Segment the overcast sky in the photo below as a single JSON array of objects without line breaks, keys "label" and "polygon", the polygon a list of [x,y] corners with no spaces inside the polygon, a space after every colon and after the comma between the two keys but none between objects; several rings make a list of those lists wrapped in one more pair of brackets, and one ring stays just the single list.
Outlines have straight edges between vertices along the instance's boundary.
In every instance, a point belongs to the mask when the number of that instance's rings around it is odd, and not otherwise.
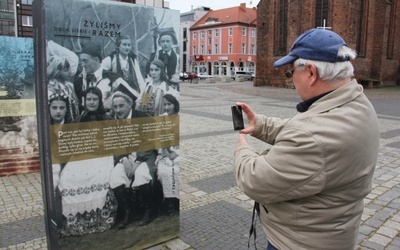
[{"label": "overcast sky", "polygon": [[256,7],[260,0],[167,0],[170,4],[170,9],[173,9],[180,10],[181,13],[190,11],[192,5],[194,9],[200,6],[209,7],[214,10],[222,9],[232,7],[239,6],[241,2],[242,3],[246,3],[246,7],[250,8],[251,7]]}]

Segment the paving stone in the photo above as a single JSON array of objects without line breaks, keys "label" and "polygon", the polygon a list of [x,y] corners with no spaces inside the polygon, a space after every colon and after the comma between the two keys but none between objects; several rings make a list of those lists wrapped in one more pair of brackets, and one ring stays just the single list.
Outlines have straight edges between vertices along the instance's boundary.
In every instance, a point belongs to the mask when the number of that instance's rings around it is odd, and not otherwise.
[{"label": "paving stone", "polygon": [[390,242],[390,246],[394,246],[398,248],[396,249],[400,249],[400,237],[395,237],[391,243]]},{"label": "paving stone", "polygon": [[383,235],[379,234],[377,234],[373,235],[371,238],[367,239],[372,242],[374,242],[380,245],[385,246],[389,244],[392,240],[392,239]]},{"label": "paving stone", "polygon": [[396,188],[393,189],[385,193],[378,197],[378,200],[391,201],[399,197],[400,195],[400,189]]},{"label": "paving stone", "polygon": [[383,209],[376,213],[373,217],[373,218],[378,220],[385,221],[394,214],[396,213],[396,210],[388,208],[383,208]]},{"label": "paving stone", "polygon": [[384,250],[385,248],[385,247],[377,243],[367,240],[364,241],[360,244],[361,248],[358,248],[363,250],[365,249],[370,250]]},{"label": "paving stone", "polygon": [[383,226],[378,229],[377,233],[383,235],[392,239],[395,238],[398,233],[398,231],[394,229]]},{"label": "paving stone", "polygon": [[172,250],[185,250],[190,248],[190,245],[186,244],[186,243],[179,239],[176,239],[172,240],[167,243],[166,244],[167,247]]},{"label": "paving stone", "polygon": [[207,178],[193,182],[190,183],[191,186],[198,188],[198,189],[208,193],[218,192],[218,191],[231,188],[236,186],[236,181],[232,172],[231,172],[220,175],[218,175]]},{"label": "paving stone", "polygon": [[388,204],[387,207],[394,209],[398,211],[400,210],[400,201],[396,200],[394,200]]},{"label": "paving stone", "polygon": [[369,225],[362,224],[364,225],[360,225],[360,227],[359,232],[364,235],[368,235],[377,230],[376,229],[376,228],[368,226]]},{"label": "paving stone", "polygon": [[398,213],[391,218],[392,220],[393,221],[400,222],[400,215],[398,211],[396,212]]},{"label": "paving stone", "polygon": [[200,191],[195,191],[197,192],[193,192],[190,194],[196,197],[202,196],[208,194],[206,192]]},{"label": "paving stone", "polygon": [[[228,242],[232,242],[236,247],[231,249],[243,249],[247,248],[247,242],[248,238],[245,236],[250,228],[251,222],[251,213],[229,203],[223,201],[219,201],[209,205],[189,210],[181,215],[181,233],[180,238],[185,242],[193,246],[198,246],[199,249],[227,249],[225,244]],[[257,246],[266,246],[266,239],[260,226],[258,225],[257,229],[258,233],[257,242]],[[223,236],[215,232],[224,232]],[[198,235],[201,237],[193,237],[192,234]],[[212,241],[213,237],[214,238],[219,241]]]},{"label": "paving stone", "polygon": [[247,195],[243,194],[240,195],[236,197],[236,198],[240,200],[245,201],[250,199]]},{"label": "paving stone", "polygon": [[396,230],[399,231],[400,231],[400,223],[398,222],[390,221],[386,221],[384,224],[385,226]]}]

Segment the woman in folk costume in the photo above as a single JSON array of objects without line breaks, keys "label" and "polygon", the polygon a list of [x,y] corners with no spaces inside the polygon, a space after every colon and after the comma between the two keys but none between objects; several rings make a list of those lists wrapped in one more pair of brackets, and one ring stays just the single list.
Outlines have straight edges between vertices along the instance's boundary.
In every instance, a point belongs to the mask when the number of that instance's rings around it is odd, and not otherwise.
[{"label": "woman in folk costume", "polygon": [[[114,224],[116,215],[116,201],[112,192],[109,188],[109,178],[114,165],[114,161],[113,156],[102,157],[76,161],[67,162],[62,169],[60,174],[58,187],[61,192],[62,200],[62,213],[65,219],[61,227],[60,232],[61,236],[82,235],[90,233],[102,232],[110,228]],[[86,92],[85,99],[85,110],[78,118],[77,122],[89,122],[100,121],[108,119],[103,106],[101,91],[96,87],[89,87]]]},{"label": "woman in folk costume", "polygon": [[[59,94],[52,94],[48,99],[50,118],[50,125],[67,124],[72,122],[72,118],[70,114],[69,103],[69,97],[62,92]],[[61,193],[58,186],[60,179],[60,174],[62,169],[65,165],[65,163],[61,164],[52,164],[53,182],[54,191],[55,203],[54,201],[55,218],[58,228],[61,228],[62,222],[62,210]]]},{"label": "woman in folk costume", "polygon": [[104,106],[101,90],[97,87],[93,86],[88,88],[85,92],[84,101],[84,109],[80,115],[75,119],[75,122],[86,122],[95,121],[110,120],[111,118],[107,113],[107,112]]},{"label": "woman in folk costume", "polygon": [[68,103],[70,115],[74,120],[79,114],[79,107],[78,98],[75,92],[73,83],[70,81],[76,72],[79,60],[77,55],[73,52],[64,47],[52,41],[48,41],[47,46],[47,75],[49,80],[48,87],[48,96],[59,94],[59,95],[63,95],[68,97]]},{"label": "woman in folk costume", "polygon": [[71,110],[69,106],[70,102],[69,97],[64,94],[66,93],[62,93],[58,94],[53,94],[49,96],[48,100],[50,116],[50,125],[57,124],[64,124],[71,123],[72,121]]},{"label": "woman in folk costume", "polygon": [[128,83],[130,87],[140,93],[144,90],[145,82],[141,72],[139,63],[137,59],[137,55],[132,51],[132,43],[131,39],[129,35],[124,35],[116,39],[117,48],[107,57],[103,59],[102,64],[103,68],[118,74]]},{"label": "woman in folk costume", "polygon": [[164,100],[163,99],[164,95],[170,88],[167,83],[169,81],[165,72],[165,65],[162,61],[158,60],[154,60],[150,65],[150,78],[149,78],[144,91],[141,95],[137,101],[138,105],[137,106],[139,110],[144,112],[150,116],[158,116],[162,114],[164,108],[163,104]]},{"label": "woman in folk costume", "polygon": [[[71,122],[72,122],[72,120],[69,113],[68,104],[68,97],[63,96],[58,94],[54,94],[49,97],[48,105],[49,103],[50,121],[50,125],[61,124],[67,124]],[[60,164],[54,164],[53,167],[53,180],[54,188],[58,187],[59,181],[59,176],[61,169],[61,168]]]},{"label": "woman in folk costume", "polygon": [[[179,159],[179,146],[171,146],[171,147],[160,149],[160,153],[156,162],[158,171],[158,178],[162,184],[163,194],[163,209],[166,209],[167,215],[173,215],[179,211]],[[179,111],[179,92],[171,88],[164,96],[164,111],[166,112],[161,115],[177,115]]]}]

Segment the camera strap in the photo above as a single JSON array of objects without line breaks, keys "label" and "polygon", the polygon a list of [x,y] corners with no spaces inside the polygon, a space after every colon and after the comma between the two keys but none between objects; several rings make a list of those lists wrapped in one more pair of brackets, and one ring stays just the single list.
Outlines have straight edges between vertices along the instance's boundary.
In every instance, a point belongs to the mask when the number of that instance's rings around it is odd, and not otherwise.
[{"label": "camera strap", "polygon": [[250,242],[252,234],[254,233],[254,245],[256,250],[257,250],[256,241],[256,236],[257,238],[256,231],[257,214],[259,215],[260,210],[259,205],[259,203],[255,201],[254,203],[252,217],[251,227],[250,227],[248,243],[248,249],[250,249]]}]

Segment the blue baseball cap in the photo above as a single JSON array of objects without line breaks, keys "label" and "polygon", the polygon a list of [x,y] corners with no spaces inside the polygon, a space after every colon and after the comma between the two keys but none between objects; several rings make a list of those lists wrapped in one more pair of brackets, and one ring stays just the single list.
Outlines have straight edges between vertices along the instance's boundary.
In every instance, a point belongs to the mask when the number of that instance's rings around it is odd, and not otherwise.
[{"label": "blue baseball cap", "polygon": [[337,34],[335,32],[325,29],[319,28],[315,28],[305,32],[296,39],[291,48],[289,54],[282,58],[276,61],[273,66],[277,68],[288,64],[293,62],[300,58],[318,61],[329,62],[340,62],[349,61],[351,58],[341,57],[337,56],[339,49],[343,46],[347,46],[346,42]]}]

